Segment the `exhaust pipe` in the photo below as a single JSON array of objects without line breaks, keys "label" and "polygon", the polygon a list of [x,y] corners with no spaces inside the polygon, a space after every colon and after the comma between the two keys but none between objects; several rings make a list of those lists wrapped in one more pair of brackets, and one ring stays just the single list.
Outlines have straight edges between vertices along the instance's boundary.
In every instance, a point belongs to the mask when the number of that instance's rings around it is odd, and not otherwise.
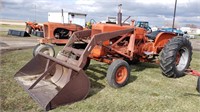
[{"label": "exhaust pipe", "polygon": [[122,4],[119,4],[118,7],[119,10],[118,15],[118,25],[122,26],[122,9],[121,11]]},{"label": "exhaust pipe", "polygon": [[61,9],[61,19],[63,25],[64,23],[64,18],[63,9]]}]

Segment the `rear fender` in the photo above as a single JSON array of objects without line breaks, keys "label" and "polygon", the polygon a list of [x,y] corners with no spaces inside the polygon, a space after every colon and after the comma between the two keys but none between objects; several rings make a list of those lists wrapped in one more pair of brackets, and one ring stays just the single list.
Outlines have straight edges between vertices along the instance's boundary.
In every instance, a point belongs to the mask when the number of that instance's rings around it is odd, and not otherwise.
[{"label": "rear fender", "polygon": [[171,33],[170,33],[163,32],[159,33],[156,37],[154,44],[154,49],[155,47],[154,51],[155,53],[159,53],[165,45],[166,44],[167,44],[169,40],[173,38],[175,36],[177,36],[175,34]]}]

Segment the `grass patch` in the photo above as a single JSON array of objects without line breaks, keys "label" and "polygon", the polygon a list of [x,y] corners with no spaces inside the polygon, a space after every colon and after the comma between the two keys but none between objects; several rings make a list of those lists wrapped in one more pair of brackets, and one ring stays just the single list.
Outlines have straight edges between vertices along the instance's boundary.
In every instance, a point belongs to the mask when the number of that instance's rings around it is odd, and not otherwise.
[{"label": "grass patch", "polygon": [[[17,25],[3,25],[5,27],[1,27],[2,25],[1,26],[0,24],[0,28],[4,30],[1,31],[0,29],[0,37],[2,38],[6,38],[11,37],[11,38],[15,37],[20,38],[17,36],[8,35],[8,30],[10,29],[22,31],[25,31],[25,26]],[[31,37],[40,38],[42,37],[38,37],[34,35],[30,34]],[[13,26],[15,27],[12,27]]]},{"label": "grass patch", "polygon": [[[54,112],[68,112],[94,112],[98,111],[103,112],[107,111],[112,112],[119,111],[130,112],[134,112],[165,111],[176,112],[174,111],[185,112],[196,112],[200,110],[199,102],[200,100],[200,95],[195,91],[197,78],[192,76],[188,75],[182,78],[176,79],[170,79],[163,76],[162,75],[158,65],[151,64],[147,63],[140,63],[137,65],[131,66],[132,69],[129,83],[125,87],[118,89],[114,89],[108,86],[105,76],[107,71],[108,65],[94,61],[92,61],[90,66],[86,73],[88,75],[91,82],[91,89],[89,95],[86,99],[76,103],[69,105],[61,106],[51,111]],[[13,77],[16,72],[29,61],[32,57],[32,50],[23,50],[10,52],[1,56],[0,59],[1,64],[0,71],[0,85],[1,89],[0,95],[1,111],[20,111],[18,112],[25,111],[32,112],[39,111],[43,111],[31,98],[16,82]],[[194,52],[191,67],[197,70],[200,70],[200,62],[199,58],[200,52]],[[60,50],[63,47],[56,47],[56,51]]]},{"label": "grass patch", "polygon": [[3,37],[8,37],[6,36],[11,37],[7,35],[8,33],[8,31],[0,31],[0,36]]},{"label": "grass patch", "polygon": [[0,24],[0,36],[3,37],[12,37],[7,35],[9,29],[18,30],[26,31],[25,30],[25,22],[24,25],[14,25],[4,24]]},{"label": "grass patch", "polygon": [[25,22],[24,25],[16,25],[4,24],[0,24],[0,28],[2,29],[6,29],[4,30],[9,29],[14,29],[18,30],[21,29],[25,29]]}]

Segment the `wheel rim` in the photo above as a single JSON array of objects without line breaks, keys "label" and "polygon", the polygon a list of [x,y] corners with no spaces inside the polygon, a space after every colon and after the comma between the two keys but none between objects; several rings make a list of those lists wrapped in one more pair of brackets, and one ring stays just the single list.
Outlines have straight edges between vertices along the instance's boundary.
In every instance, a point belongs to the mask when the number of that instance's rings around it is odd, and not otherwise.
[{"label": "wheel rim", "polygon": [[43,54],[50,55],[50,52],[47,50],[41,52],[45,53]]},{"label": "wheel rim", "polygon": [[177,53],[176,58],[176,67],[178,71],[180,71],[184,70],[187,65],[189,58],[189,51],[186,47],[182,47]]},{"label": "wheel rim", "polygon": [[116,72],[116,76],[115,74],[116,78],[116,82],[119,84],[121,84],[125,82],[127,78],[128,74],[128,71],[126,67],[125,66],[121,66],[121,68],[120,66]]},{"label": "wheel rim", "polygon": [[53,56],[53,54],[51,50],[52,49],[46,48],[41,49],[39,52],[41,52],[47,55]]}]

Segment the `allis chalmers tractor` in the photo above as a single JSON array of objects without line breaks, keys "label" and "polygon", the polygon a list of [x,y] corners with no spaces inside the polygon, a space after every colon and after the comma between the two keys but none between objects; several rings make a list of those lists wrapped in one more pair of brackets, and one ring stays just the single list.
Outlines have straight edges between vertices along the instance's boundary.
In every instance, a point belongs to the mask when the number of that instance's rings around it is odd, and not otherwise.
[{"label": "allis chalmers tractor", "polygon": [[114,88],[118,88],[122,87],[126,85],[129,79],[131,70],[129,64],[137,61],[144,62],[156,62],[156,61],[160,55],[160,67],[164,76],[171,78],[177,78],[185,75],[185,70],[189,67],[192,55],[192,50],[191,43],[185,38],[176,35],[172,33],[160,32],[153,32],[149,34],[145,33],[147,32],[144,28],[136,27],[129,25],[122,25],[122,19],[121,6],[118,15],[118,24],[107,24],[101,23],[93,25],[91,30],[84,30],[73,33],[68,42],[65,46],[58,54],[55,58],[40,52],[29,62],[15,74],[15,78],[20,85],[29,93],[32,98],[42,106],[45,110],[49,110],[55,108],[60,105],[69,104],[74,102],[79,101],[85,98],[89,92],[90,88],[90,82],[87,76],[84,71],[89,65],[91,59],[101,62],[109,64],[109,67],[106,76],[109,85]]},{"label": "allis chalmers tractor", "polygon": [[60,23],[58,23],[48,22],[43,24],[44,32],[43,30],[44,34],[44,38],[38,40],[39,42],[39,44],[35,46],[34,51],[33,49],[33,54],[35,57],[37,53],[38,55],[38,52],[42,52],[51,56],[54,56],[55,54],[55,52],[53,48],[50,44],[60,44],[58,45],[62,44],[66,44],[69,38],[72,34],[72,33],[76,31],[83,30],[83,27],[79,25],[75,24],[70,24],[72,23],[67,24],[63,23],[64,24]]},{"label": "allis chalmers tractor", "polygon": [[25,31],[30,34],[34,31],[43,31],[42,25],[38,25],[38,23],[34,22],[27,21],[29,22],[24,22],[26,23],[26,27]]}]

